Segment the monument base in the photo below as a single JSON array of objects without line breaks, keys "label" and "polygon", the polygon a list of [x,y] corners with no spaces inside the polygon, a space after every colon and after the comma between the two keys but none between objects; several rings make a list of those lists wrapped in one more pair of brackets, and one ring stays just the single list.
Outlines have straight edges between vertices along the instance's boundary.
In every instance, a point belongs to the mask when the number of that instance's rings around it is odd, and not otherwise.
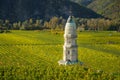
[{"label": "monument base", "polygon": [[59,65],[67,65],[78,64],[80,62],[78,61],[67,61],[62,60],[58,61]]}]

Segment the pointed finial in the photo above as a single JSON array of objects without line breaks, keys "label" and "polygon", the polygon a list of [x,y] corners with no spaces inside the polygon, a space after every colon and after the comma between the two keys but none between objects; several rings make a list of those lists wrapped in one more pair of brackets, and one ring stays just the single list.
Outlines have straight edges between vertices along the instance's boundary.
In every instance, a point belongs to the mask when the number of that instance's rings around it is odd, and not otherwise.
[{"label": "pointed finial", "polygon": [[72,16],[72,7],[70,5],[70,8],[69,15]]},{"label": "pointed finial", "polygon": [[67,23],[74,23],[72,16],[69,16],[68,21],[67,19]]}]

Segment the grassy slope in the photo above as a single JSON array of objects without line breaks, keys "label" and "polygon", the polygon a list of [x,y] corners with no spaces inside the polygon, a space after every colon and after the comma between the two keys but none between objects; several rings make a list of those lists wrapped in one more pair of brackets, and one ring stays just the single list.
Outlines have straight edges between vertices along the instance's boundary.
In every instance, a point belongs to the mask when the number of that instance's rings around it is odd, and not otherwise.
[{"label": "grassy slope", "polygon": [[[53,34],[49,32],[45,32],[23,31],[13,31],[12,33],[8,34],[0,34],[0,77],[2,80],[2,71],[7,69],[5,68],[8,67],[8,71],[7,72],[3,72],[7,75],[5,76],[15,75],[19,78],[25,79],[25,76],[29,79],[28,75],[25,75],[25,70],[28,70],[28,74],[33,77],[32,78],[36,75],[44,74],[44,72],[46,72],[50,75],[49,70],[49,68],[52,69],[51,73],[54,73],[56,76],[58,72],[58,76],[60,77],[60,74],[62,77],[66,75],[63,75],[60,73],[63,73],[62,70],[68,70],[68,72],[65,72],[69,75],[67,76],[73,76],[69,74],[73,73],[71,72],[75,73],[75,76],[79,75],[80,78],[80,73],[82,76],[82,73],[78,71],[80,70],[81,72],[81,67],[77,66],[72,66],[72,68],[65,69],[67,68],[59,66],[58,65],[57,61],[61,59],[62,59],[62,48],[64,40],[63,38],[63,34]],[[114,32],[80,32],[78,36],[78,42],[79,48],[78,46],[79,57],[78,55],[80,61],[84,62],[86,68],[87,67],[88,67],[94,70],[102,70],[106,72],[107,73],[119,73],[120,67],[119,59],[120,61],[120,33]],[[36,74],[35,70],[39,70],[40,69],[37,74]],[[34,74],[30,74],[29,71],[32,71],[33,73]],[[19,73],[19,68],[16,67],[21,67]],[[18,72],[14,72],[14,70],[15,69]],[[44,80],[46,76],[47,75],[44,75]],[[83,72],[85,75],[86,76],[87,74]],[[46,77],[48,78],[51,76],[48,76]],[[51,74],[52,76],[56,77],[55,76]],[[13,67],[15,68],[13,69],[11,69]],[[56,73],[53,72],[56,71]],[[8,78],[9,77],[5,78],[8,79]],[[104,76],[107,74],[103,75]],[[46,69],[47,67],[47,71]],[[13,75],[12,73],[13,71]]]},{"label": "grassy slope", "polygon": [[112,19],[119,19],[120,15],[120,8],[119,10],[120,6],[119,3],[120,5],[120,1],[118,0],[97,0],[93,1],[90,5],[89,3],[88,7],[96,12],[105,16]]}]

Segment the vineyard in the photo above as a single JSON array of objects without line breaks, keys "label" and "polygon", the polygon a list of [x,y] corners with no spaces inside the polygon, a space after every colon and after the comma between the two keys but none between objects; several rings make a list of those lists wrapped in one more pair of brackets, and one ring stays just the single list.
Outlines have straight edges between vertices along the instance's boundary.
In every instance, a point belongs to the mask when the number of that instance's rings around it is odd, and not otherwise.
[{"label": "vineyard", "polygon": [[78,32],[78,36],[77,41],[79,48],[78,46],[78,51],[79,57],[78,55],[79,60],[84,64],[82,65],[78,64],[74,65],[63,66],[58,64],[58,60],[62,59],[63,53],[63,45],[64,43],[63,32],[52,33],[48,31],[12,31],[12,33],[4,33],[0,34],[0,80],[120,80],[120,33],[112,31],[113,32]]}]

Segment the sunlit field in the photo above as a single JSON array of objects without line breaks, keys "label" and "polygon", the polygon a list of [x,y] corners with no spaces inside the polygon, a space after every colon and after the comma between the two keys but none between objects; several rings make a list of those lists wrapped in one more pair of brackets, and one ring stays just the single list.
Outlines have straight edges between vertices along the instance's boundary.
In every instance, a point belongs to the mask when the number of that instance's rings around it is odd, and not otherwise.
[{"label": "sunlit field", "polygon": [[120,33],[114,31],[110,32],[111,31],[97,32],[78,32],[78,36],[77,40],[78,46],[78,57],[80,62],[82,62],[82,65],[78,64],[74,65],[70,65],[64,66],[58,64],[58,61],[62,59],[63,53],[63,48],[64,40],[63,36],[64,32],[56,31],[57,32],[45,31],[12,31],[12,33],[4,33],[0,34],[0,80],[28,80],[119,80],[120,78]]}]

